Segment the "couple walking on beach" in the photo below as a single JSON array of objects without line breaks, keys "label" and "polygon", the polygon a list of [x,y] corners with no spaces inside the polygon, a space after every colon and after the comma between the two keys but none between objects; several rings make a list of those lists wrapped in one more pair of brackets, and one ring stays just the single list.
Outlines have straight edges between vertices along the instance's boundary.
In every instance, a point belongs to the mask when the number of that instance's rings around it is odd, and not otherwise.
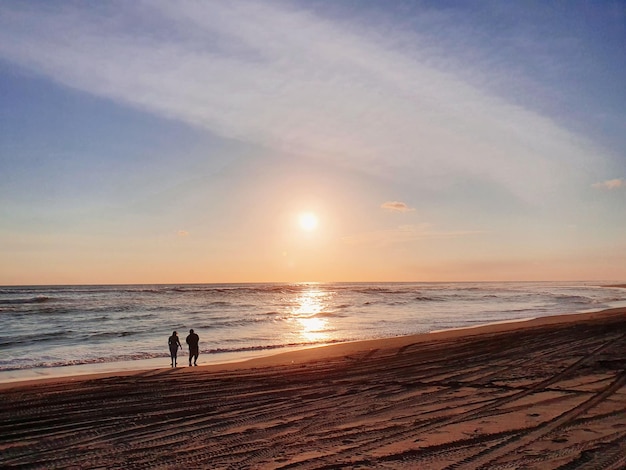
[{"label": "couple walking on beach", "polygon": [[[190,329],[189,334],[186,338],[186,342],[189,347],[189,366],[192,366],[192,358],[193,360],[193,365],[197,367],[197,361],[199,354],[199,336],[195,333],[193,329]],[[171,356],[171,366],[176,368],[177,362],[177,353],[179,348],[183,349],[177,333],[175,330],[170,338],[169,336],[168,343]]]}]

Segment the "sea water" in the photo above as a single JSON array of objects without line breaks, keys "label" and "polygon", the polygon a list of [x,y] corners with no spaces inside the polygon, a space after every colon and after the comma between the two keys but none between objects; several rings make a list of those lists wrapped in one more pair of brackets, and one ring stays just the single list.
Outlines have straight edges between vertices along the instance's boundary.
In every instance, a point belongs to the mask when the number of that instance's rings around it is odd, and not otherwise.
[{"label": "sea water", "polygon": [[626,306],[626,289],[602,287],[600,283],[346,283],[142,285],[70,286],[20,286],[0,287],[0,382],[32,377],[145,367],[168,367],[170,363],[167,339],[176,329],[185,348],[179,354],[179,366],[186,363],[185,337],[192,327],[200,337],[200,364],[220,363],[311,346],[467,327],[490,323]]}]

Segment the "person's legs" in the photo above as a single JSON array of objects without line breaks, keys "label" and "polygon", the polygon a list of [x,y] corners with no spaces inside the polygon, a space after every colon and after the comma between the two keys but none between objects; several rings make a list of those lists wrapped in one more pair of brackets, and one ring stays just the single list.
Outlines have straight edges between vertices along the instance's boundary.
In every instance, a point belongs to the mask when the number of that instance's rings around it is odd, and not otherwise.
[{"label": "person's legs", "polygon": [[192,358],[193,360],[193,365],[196,365],[197,367],[197,361],[199,354],[199,348],[190,348],[189,355],[189,366],[192,366]]}]

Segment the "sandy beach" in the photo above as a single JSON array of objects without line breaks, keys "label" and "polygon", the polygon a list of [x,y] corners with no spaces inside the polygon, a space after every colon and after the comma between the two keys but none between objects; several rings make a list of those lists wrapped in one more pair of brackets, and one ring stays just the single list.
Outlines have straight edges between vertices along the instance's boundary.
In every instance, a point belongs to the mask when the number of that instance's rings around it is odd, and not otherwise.
[{"label": "sandy beach", "polygon": [[240,363],[191,368],[161,369],[4,384],[0,385],[1,411],[0,466],[27,468],[156,468],[309,469],[354,468],[496,469],[501,468],[550,469],[617,469],[626,467],[626,309],[613,309],[602,312],[554,317],[429,334],[344,344],[298,351]]}]

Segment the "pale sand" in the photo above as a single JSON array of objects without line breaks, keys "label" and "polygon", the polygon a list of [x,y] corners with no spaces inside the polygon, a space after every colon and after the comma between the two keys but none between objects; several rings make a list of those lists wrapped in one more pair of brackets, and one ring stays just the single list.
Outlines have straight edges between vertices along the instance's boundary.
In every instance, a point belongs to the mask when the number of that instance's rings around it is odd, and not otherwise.
[{"label": "pale sand", "polygon": [[303,350],[240,363],[191,368],[160,369],[0,385],[0,466],[23,466],[27,468],[190,468],[273,469],[277,468],[494,469],[502,468],[579,469],[626,469],[626,309],[614,309],[603,312],[555,317],[432,334],[353,343]]}]

